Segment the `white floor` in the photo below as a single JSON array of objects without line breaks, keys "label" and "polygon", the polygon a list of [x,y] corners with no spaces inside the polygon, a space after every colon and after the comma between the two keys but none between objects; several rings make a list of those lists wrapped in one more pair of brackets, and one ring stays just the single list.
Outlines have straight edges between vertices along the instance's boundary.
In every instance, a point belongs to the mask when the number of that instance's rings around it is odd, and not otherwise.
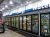
[{"label": "white floor", "polygon": [[14,32],[10,30],[6,30],[8,31],[5,31],[5,33],[0,34],[0,37],[26,37],[18,33]]}]

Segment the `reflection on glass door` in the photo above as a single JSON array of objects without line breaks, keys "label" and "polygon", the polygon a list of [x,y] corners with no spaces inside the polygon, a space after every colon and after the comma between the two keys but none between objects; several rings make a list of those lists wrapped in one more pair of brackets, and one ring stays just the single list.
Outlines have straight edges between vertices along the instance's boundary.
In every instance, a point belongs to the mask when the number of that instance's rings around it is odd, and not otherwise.
[{"label": "reflection on glass door", "polygon": [[39,32],[39,15],[38,14],[36,15],[32,15],[32,32],[38,34]]},{"label": "reflection on glass door", "polygon": [[31,16],[27,16],[27,31],[31,31]]},{"label": "reflection on glass door", "polygon": [[23,16],[23,30],[26,30],[26,16]]},{"label": "reflection on glass door", "polygon": [[20,29],[22,29],[22,16],[20,16]]},{"label": "reflection on glass door", "polygon": [[49,14],[41,14],[41,34],[45,36],[47,36],[49,32]]}]

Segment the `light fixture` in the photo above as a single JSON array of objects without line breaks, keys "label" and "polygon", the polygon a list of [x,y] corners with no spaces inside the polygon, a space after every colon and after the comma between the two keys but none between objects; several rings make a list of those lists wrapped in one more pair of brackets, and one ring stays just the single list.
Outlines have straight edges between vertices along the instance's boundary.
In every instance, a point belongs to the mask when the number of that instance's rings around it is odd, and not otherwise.
[{"label": "light fixture", "polygon": [[21,6],[23,5],[22,3]]},{"label": "light fixture", "polygon": [[13,1],[11,0],[10,1],[10,2],[8,3],[13,4]]},{"label": "light fixture", "polygon": [[5,8],[4,7],[0,10],[3,11]]},{"label": "light fixture", "polygon": [[8,8],[8,5],[5,5],[5,8]]},{"label": "light fixture", "polygon": [[5,8],[4,7],[0,9],[0,11],[3,11]]},{"label": "light fixture", "polygon": [[3,10],[1,9],[0,9],[1,12]]},{"label": "light fixture", "polygon": [[26,4],[30,3],[28,2],[27,0]]},{"label": "light fixture", "polygon": [[2,9],[4,10],[6,8],[3,7]]}]

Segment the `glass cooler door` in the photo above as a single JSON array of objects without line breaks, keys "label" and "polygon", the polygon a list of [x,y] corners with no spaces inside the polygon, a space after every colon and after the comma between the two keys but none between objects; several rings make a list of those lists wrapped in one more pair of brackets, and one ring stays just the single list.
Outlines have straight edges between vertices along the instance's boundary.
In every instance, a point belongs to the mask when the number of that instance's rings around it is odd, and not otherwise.
[{"label": "glass cooler door", "polygon": [[13,16],[12,19],[12,28],[14,24],[13,23]]},{"label": "glass cooler door", "polygon": [[15,22],[16,28],[18,28],[19,27],[18,22],[18,17],[16,15]]},{"label": "glass cooler door", "polygon": [[20,29],[22,29],[22,16],[20,16]]},{"label": "glass cooler door", "polygon": [[41,35],[46,36],[48,36],[49,32],[49,14],[41,14]]},{"label": "glass cooler door", "polygon": [[36,15],[32,15],[32,31],[33,33],[38,34],[39,32],[39,15],[38,14]]},{"label": "glass cooler door", "polygon": [[13,23],[14,21],[14,28],[15,26],[15,16],[14,19]]},{"label": "glass cooler door", "polygon": [[27,16],[27,31],[31,31],[31,16]]},{"label": "glass cooler door", "polygon": [[26,16],[23,16],[23,30],[26,30]]}]

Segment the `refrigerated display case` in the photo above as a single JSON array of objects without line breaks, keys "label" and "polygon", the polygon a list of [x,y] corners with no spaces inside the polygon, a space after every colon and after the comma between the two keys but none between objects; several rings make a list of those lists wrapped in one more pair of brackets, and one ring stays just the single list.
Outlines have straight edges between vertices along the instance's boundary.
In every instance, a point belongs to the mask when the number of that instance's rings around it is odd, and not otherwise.
[{"label": "refrigerated display case", "polygon": [[10,16],[10,26],[12,26],[12,18]]},{"label": "refrigerated display case", "polygon": [[41,14],[41,35],[46,36],[50,35],[49,34],[49,14]]},{"label": "refrigerated display case", "polygon": [[13,16],[12,18],[12,28],[13,26]]},{"label": "refrigerated display case", "polygon": [[10,25],[10,16],[9,18],[9,27]]},{"label": "refrigerated display case", "polygon": [[23,30],[26,30],[26,16],[23,16]]},{"label": "refrigerated display case", "polygon": [[11,17],[9,17],[9,24],[11,27]]},{"label": "refrigerated display case", "polygon": [[8,18],[8,23],[10,27],[10,18]]},{"label": "refrigerated display case", "polygon": [[39,15],[38,14],[36,15],[32,15],[32,31],[33,33],[38,34],[39,32]]},{"label": "refrigerated display case", "polygon": [[6,19],[6,25],[8,25],[8,18],[6,17],[5,21]]},{"label": "refrigerated display case", "polygon": [[14,26],[14,16],[13,18],[13,28]]},{"label": "refrigerated display case", "polygon": [[31,31],[31,16],[28,15],[27,18],[27,31]]},{"label": "refrigerated display case", "polygon": [[20,16],[20,29],[22,29],[22,16]]},{"label": "refrigerated display case", "polygon": [[8,17],[7,19],[7,26],[8,24]]},{"label": "refrigerated display case", "polygon": [[9,26],[9,18],[7,18],[8,24]]},{"label": "refrigerated display case", "polygon": [[15,17],[15,21],[16,27],[17,29],[19,27],[18,22],[18,17]]},{"label": "refrigerated display case", "polygon": [[13,25],[14,23],[13,27],[15,27],[15,17],[13,17],[14,18],[13,21]]}]

